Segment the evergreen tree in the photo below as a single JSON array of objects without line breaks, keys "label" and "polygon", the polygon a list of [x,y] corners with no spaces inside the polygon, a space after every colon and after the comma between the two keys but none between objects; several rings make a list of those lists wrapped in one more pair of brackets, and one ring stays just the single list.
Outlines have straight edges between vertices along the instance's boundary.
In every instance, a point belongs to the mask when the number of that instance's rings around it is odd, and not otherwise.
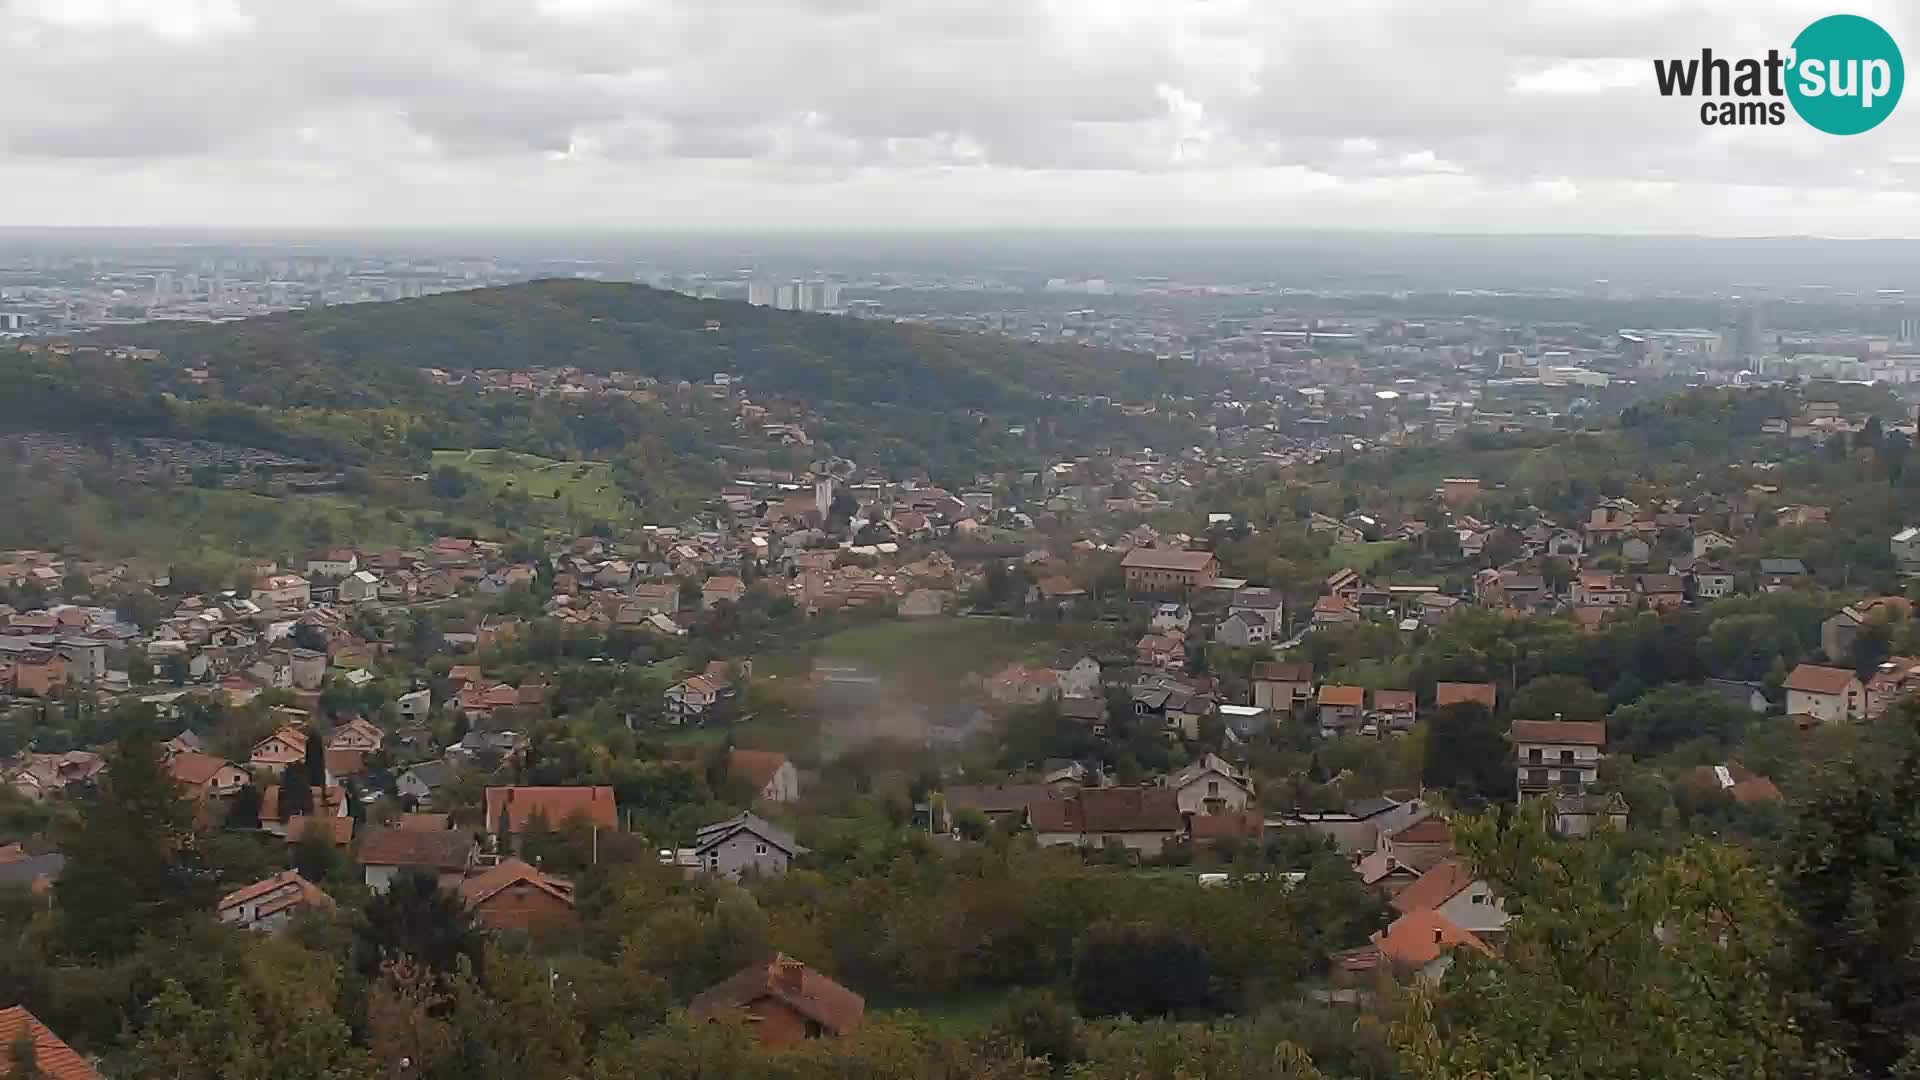
[{"label": "evergreen tree", "polygon": [[305,744],[305,778],[308,785],[315,788],[325,788],[327,775],[324,740],[316,732],[309,732]]},{"label": "evergreen tree", "polygon": [[215,897],[215,884],[197,846],[192,807],[164,766],[158,746],[143,728],[122,731],[96,792],[84,802],[76,820],[62,832],[61,847],[67,861],[54,888],[62,940],[69,951],[108,959],[123,954],[142,932],[158,932],[177,919],[208,909]]},{"label": "evergreen tree", "polygon": [[304,761],[288,764],[283,770],[279,789],[278,812],[280,820],[286,821],[296,814],[311,813],[313,806],[312,790],[307,781],[307,769]]}]

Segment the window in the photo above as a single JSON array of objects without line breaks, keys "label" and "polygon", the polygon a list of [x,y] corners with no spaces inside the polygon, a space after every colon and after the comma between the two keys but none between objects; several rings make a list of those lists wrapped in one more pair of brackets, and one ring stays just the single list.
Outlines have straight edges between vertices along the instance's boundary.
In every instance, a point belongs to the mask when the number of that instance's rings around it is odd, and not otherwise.
[{"label": "window", "polygon": [[1566,769],[1561,771],[1561,782],[1566,785],[1579,785],[1582,781],[1582,775],[1579,769]]},{"label": "window", "polygon": [[1572,763],[1574,760],[1574,751],[1564,749],[1560,751],[1560,761],[1563,763]]},{"label": "window", "polygon": [[768,851],[768,846],[764,843],[759,843],[755,845],[755,855],[765,855]]},{"label": "window", "polygon": [[1543,762],[1543,751],[1538,748],[1533,748],[1528,750],[1528,763],[1537,764]]},{"label": "window", "polygon": [[1542,787],[1546,786],[1548,782],[1548,770],[1544,769],[1530,769],[1528,772],[1528,782],[1531,786]]},{"label": "window", "polygon": [[1207,794],[1210,796],[1217,796],[1219,793],[1219,785],[1218,781],[1209,781],[1207,787]]},{"label": "window", "polygon": [[1474,905],[1483,905],[1486,901],[1486,894],[1482,893],[1473,893],[1470,898],[1470,902]]}]

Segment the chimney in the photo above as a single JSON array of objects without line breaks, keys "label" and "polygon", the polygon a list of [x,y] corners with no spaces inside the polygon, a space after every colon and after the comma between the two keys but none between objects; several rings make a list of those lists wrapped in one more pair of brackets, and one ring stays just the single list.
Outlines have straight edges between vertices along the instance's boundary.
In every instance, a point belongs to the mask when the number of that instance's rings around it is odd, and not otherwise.
[{"label": "chimney", "polygon": [[794,994],[803,993],[805,964],[782,955],[777,957],[774,963],[775,971],[775,985],[781,989]]}]

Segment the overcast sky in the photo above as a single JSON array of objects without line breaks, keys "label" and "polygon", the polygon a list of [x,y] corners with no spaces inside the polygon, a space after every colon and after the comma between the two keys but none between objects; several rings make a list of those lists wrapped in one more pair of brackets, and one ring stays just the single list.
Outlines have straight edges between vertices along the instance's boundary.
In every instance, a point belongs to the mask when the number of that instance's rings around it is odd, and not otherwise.
[{"label": "overcast sky", "polygon": [[1294,226],[1416,229],[1920,236],[1920,91],[1873,133],[1840,139],[1801,125],[1723,130],[1700,125],[1696,104],[1657,96],[1652,57],[1782,50],[1813,19],[1845,9],[1877,19],[1915,57],[1920,41],[1910,4],[1676,0],[704,0],[0,0],[0,224],[661,227]]}]

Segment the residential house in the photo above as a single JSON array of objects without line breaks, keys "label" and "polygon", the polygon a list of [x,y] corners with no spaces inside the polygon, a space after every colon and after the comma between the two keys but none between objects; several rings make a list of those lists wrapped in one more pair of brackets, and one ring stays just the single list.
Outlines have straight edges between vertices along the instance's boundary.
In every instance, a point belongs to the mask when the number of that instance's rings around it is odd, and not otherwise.
[{"label": "residential house", "polygon": [[1871,598],[1846,606],[1822,623],[1821,632],[1822,650],[1830,662],[1841,663],[1850,662],[1854,643],[1861,629],[1873,620],[1902,620],[1912,615],[1913,603],[1902,596],[1883,596]]},{"label": "residential house", "polygon": [[1714,551],[1731,551],[1735,545],[1733,539],[1721,533],[1710,530],[1704,530],[1693,534],[1691,548],[1692,555],[1697,559],[1709,558]]},{"label": "residential house", "polygon": [[517,858],[506,858],[492,867],[465,879],[458,885],[457,892],[482,928],[491,931],[516,931],[526,933],[539,933],[573,925],[576,921],[572,882],[552,876]]},{"label": "residential house", "polygon": [[1461,609],[1463,603],[1459,597],[1438,593],[1421,595],[1415,602],[1418,606],[1420,622],[1430,628],[1443,624]]},{"label": "residential house", "polygon": [[1198,761],[1163,779],[1163,784],[1174,792],[1179,812],[1189,815],[1213,815],[1245,810],[1253,797],[1252,782],[1247,773],[1212,753],[1207,753]]},{"label": "residential house", "polygon": [[1637,580],[1638,591],[1646,606],[1654,610],[1661,611],[1677,609],[1685,604],[1685,582],[1680,576],[1671,574],[1642,574]]},{"label": "residential house", "polygon": [[532,821],[543,819],[549,829],[557,830],[577,816],[593,829],[618,829],[619,817],[613,788],[604,786],[490,786],[485,789],[485,812],[484,831],[491,835],[524,833]]},{"label": "residential house", "polygon": [[1053,670],[1013,663],[990,676],[986,683],[987,694],[994,701],[1002,705],[1030,706],[1056,699],[1059,695],[1058,677]]},{"label": "residential house", "polygon": [[1597,792],[1569,793],[1561,792],[1552,794],[1550,826],[1555,834],[1564,838],[1576,839],[1588,836],[1603,826],[1623,831],[1628,825],[1629,807],[1623,795],[1618,792]]},{"label": "residential house", "polygon": [[400,721],[404,724],[423,724],[430,720],[433,706],[431,690],[427,688],[422,688],[399,695],[396,699],[395,704]]},{"label": "residential house", "polygon": [[1339,685],[1330,683],[1320,687],[1317,701],[1320,732],[1327,737],[1356,730],[1360,725],[1365,705],[1365,688],[1358,686]]},{"label": "residential house", "polygon": [[1900,569],[1906,573],[1920,573],[1920,527],[1908,526],[1893,534],[1890,540],[1890,550]]},{"label": "residential house", "polygon": [[[31,1047],[34,1071],[49,1080],[102,1080],[101,1074],[66,1043],[55,1035],[29,1011],[20,1005],[0,1010],[0,1044],[9,1047]],[[16,1068],[10,1055],[5,1064],[0,1064],[0,1076],[11,1075]]]},{"label": "residential house", "polygon": [[1147,548],[1135,547],[1128,551],[1121,564],[1128,589],[1138,592],[1160,592],[1209,585],[1218,577],[1218,560],[1212,552],[1179,550],[1168,548]]},{"label": "residential house", "polygon": [[293,870],[287,870],[229,893],[219,900],[216,906],[216,915],[221,923],[264,933],[276,933],[286,928],[295,916],[306,911],[326,912],[334,909],[334,902],[328,894]]},{"label": "residential house", "polygon": [[1173,603],[1162,603],[1157,606],[1150,618],[1150,630],[1160,634],[1184,633],[1189,630],[1192,620],[1191,610],[1185,604]]},{"label": "residential house", "polygon": [[1214,640],[1220,644],[1237,648],[1245,648],[1263,644],[1267,641],[1265,623],[1249,619],[1245,614],[1234,612],[1215,626]]},{"label": "residential house", "polygon": [[1714,560],[1694,561],[1686,571],[1692,582],[1694,594],[1699,600],[1710,601],[1732,595],[1735,590],[1736,573],[1729,567]]},{"label": "residential house", "polygon": [[1149,634],[1142,637],[1136,645],[1135,661],[1138,666],[1166,670],[1177,670],[1185,666],[1185,643],[1179,639],[1159,634]]},{"label": "residential house", "polygon": [[1783,591],[1796,586],[1807,580],[1808,570],[1799,558],[1763,558],[1759,560],[1758,575],[1760,586],[1764,591],[1771,593]]},{"label": "residential house", "polygon": [[1065,793],[1063,797],[1034,803],[1029,807],[1028,820],[1040,846],[1072,845],[1100,847],[1113,844],[1145,856],[1157,856],[1166,843],[1178,837],[1184,826],[1176,791],[1162,787],[1119,787],[1111,788],[1085,788]]},{"label": "residential house", "polygon": [[1053,668],[1061,697],[1071,699],[1096,699],[1101,697],[1101,665],[1094,657],[1082,655],[1069,666]]},{"label": "residential house", "polygon": [[1381,796],[1351,803],[1339,811],[1297,811],[1282,818],[1283,827],[1305,829],[1320,838],[1331,840],[1341,853],[1350,857],[1360,857],[1377,850],[1382,835],[1394,832],[1425,817],[1430,811],[1420,800],[1402,801]]},{"label": "residential house", "polygon": [[1496,709],[1497,690],[1494,684],[1489,682],[1468,683],[1464,682],[1437,682],[1435,689],[1435,705],[1440,708],[1469,703],[1480,704],[1490,710]]},{"label": "residential house", "polygon": [[385,739],[384,731],[362,717],[354,717],[349,721],[334,728],[327,737],[326,749],[330,751],[349,751],[364,754],[376,752],[383,747]]},{"label": "residential house", "polygon": [[1336,595],[1324,595],[1316,599],[1310,622],[1316,627],[1356,623],[1361,620],[1360,612],[1344,597]]},{"label": "residential house", "polygon": [[401,771],[395,779],[396,795],[403,800],[411,800],[417,807],[428,807],[432,805],[434,792],[448,783],[453,777],[453,765],[443,759],[421,763]]},{"label": "residential house", "polygon": [[1427,986],[1437,985],[1450,967],[1456,950],[1469,949],[1490,957],[1494,954],[1492,948],[1478,936],[1454,924],[1436,910],[1428,909],[1401,916],[1384,930],[1373,933],[1368,947],[1338,957],[1339,965],[1345,971],[1386,969],[1396,977]]},{"label": "residential house", "polygon": [[1865,689],[1852,669],[1801,663],[1790,673],[1784,684],[1787,694],[1787,711],[1789,715],[1810,717],[1823,722],[1862,719],[1867,713]]},{"label": "residential house", "polygon": [[1032,804],[1057,797],[1055,790],[1047,784],[995,784],[991,785],[950,785],[944,790],[943,797],[947,818],[951,819],[963,811],[977,812],[994,823],[1006,819],[1025,820]]},{"label": "residential house", "polygon": [[270,770],[276,774],[287,765],[305,760],[308,733],[298,727],[284,726],[254,745],[249,758],[250,767]]},{"label": "residential house", "polygon": [[1773,781],[1746,768],[1735,760],[1721,764],[1698,766],[1687,775],[1695,789],[1721,794],[1735,802],[1744,805],[1783,802],[1783,796]]},{"label": "residential house", "polygon": [[1896,701],[1920,689],[1920,657],[1898,656],[1881,663],[1865,684],[1865,707],[1867,717],[1872,718],[1880,716]]},{"label": "residential house", "polygon": [[367,887],[377,895],[388,891],[395,879],[408,872],[432,875],[443,887],[457,888],[477,859],[479,847],[474,834],[466,830],[433,831],[404,828],[371,829],[363,835],[356,860],[362,868]]},{"label": "residential house", "polygon": [[1313,672],[1310,663],[1299,661],[1259,661],[1252,667],[1253,706],[1279,712],[1290,712],[1309,701],[1313,695]]},{"label": "residential house", "polygon": [[673,684],[664,692],[665,714],[669,721],[676,724],[698,721],[728,691],[724,681],[705,674],[698,674]]},{"label": "residential house", "polygon": [[339,784],[329,784],[308,790],[310,806],[301,809],[282,806],[282,786],[276,783],[262,788],[259,816],[261,830],[275,836],[287,838],[293,821],[303,816],[345,818],[349,816],[345,791]]},{"label": "residential house", "polygon": [[1605,723],[1601,721],[1515,720],[1508,735],[1515,746],[1518,785],[1521,796],[1544,794],[1550,791],[1581,793],[1597,781],[1599,761],[1606,741]]},{"label": "residential house", "polygon": [[687,1009],[690,1019],[704,1022],[735,1015],[742,1015],[754,1037],[763,1047],[777,1048],[824,1036],[847,1037],[859,1031],[864,1019],[864,1000],[829,977],[796,960],[777,953],[770,961],[755,964],[696,996]]},{"label": "residential house", "polygon": [[746,584],[737,576],[717,575],[707,579],[701,589],[701,604],[703,609],[710,609],[720,602],[738,603],[744,596],[747,590]]},{"label": "residential house", "polygon": [[1415,692],[1407,689],[1378,689],[1373,692],[1373,713],[1378,719],[1382,730],[1391,733],[1403,733],[1411,729],[1417,718],[1417,705]]},{"label": "residential house", "polygon": [[1088,728],[1096,736],[1105,736],[1108,716],[1107,705],[1104,697],[1063,697],[1059,704],[1061,716]]},{"label": "residential house", "polygon": [[216,824],[225,817],[221,807],[223,801],[236,795],[251,782],[252,778],[248,771],[218,756],[190,751],[172,753],[165,762],[169,773],[180,787],[183,797],[195,804],[196,820],[205,825]]},{"label": "residential house", "polygon": [[1434,911],[1463,930],[1482,936],[1502,933],[1510,919],[1502,901],[1488,882],[1475,876],[1463,859],[1448,858],[1430,868],[1412,884],[1395,894],[1389,904],[1402,915],[1423,911]]},{"label": "residential house", "polygon": [[775,751],[731,749],[728,753],[728,771],[731,776],[740,780],[753,792],[756,800],[784,803],[797,800],[801,794],[797,771],[785,754]]},{"label": "residential house", "polygon": [[1597,572],[1583,572],[1575,576],[1572,592],[1573,603],[1578,606],[1622,607],[1631,604],[1632,594],[1624,578],[1609,573]]},{"label": "residential house", "polygon": [[693,846],[683,853],[682,865],[692,872],[726,877],[736,881],[746,875],[777,876],[785,873],[794,859],[809,852],[786,831],[748,811],[734,817],[702,827],[695,834]]},{"label": "residential house", "polygon": [[1251,645],[1281,638],[1284,634],[1284,606],[1282,594],[1271,588],[1243,587],[1234,591],[1228,610],[1229,616],[1238,615],[1247,620]]},{"label": "residential house", "polygon": [[340,603],[351,604],[370,602],[380,599],[381,579],[371,571],[359,570],[344,577],[339,584],[336,594]]}]

